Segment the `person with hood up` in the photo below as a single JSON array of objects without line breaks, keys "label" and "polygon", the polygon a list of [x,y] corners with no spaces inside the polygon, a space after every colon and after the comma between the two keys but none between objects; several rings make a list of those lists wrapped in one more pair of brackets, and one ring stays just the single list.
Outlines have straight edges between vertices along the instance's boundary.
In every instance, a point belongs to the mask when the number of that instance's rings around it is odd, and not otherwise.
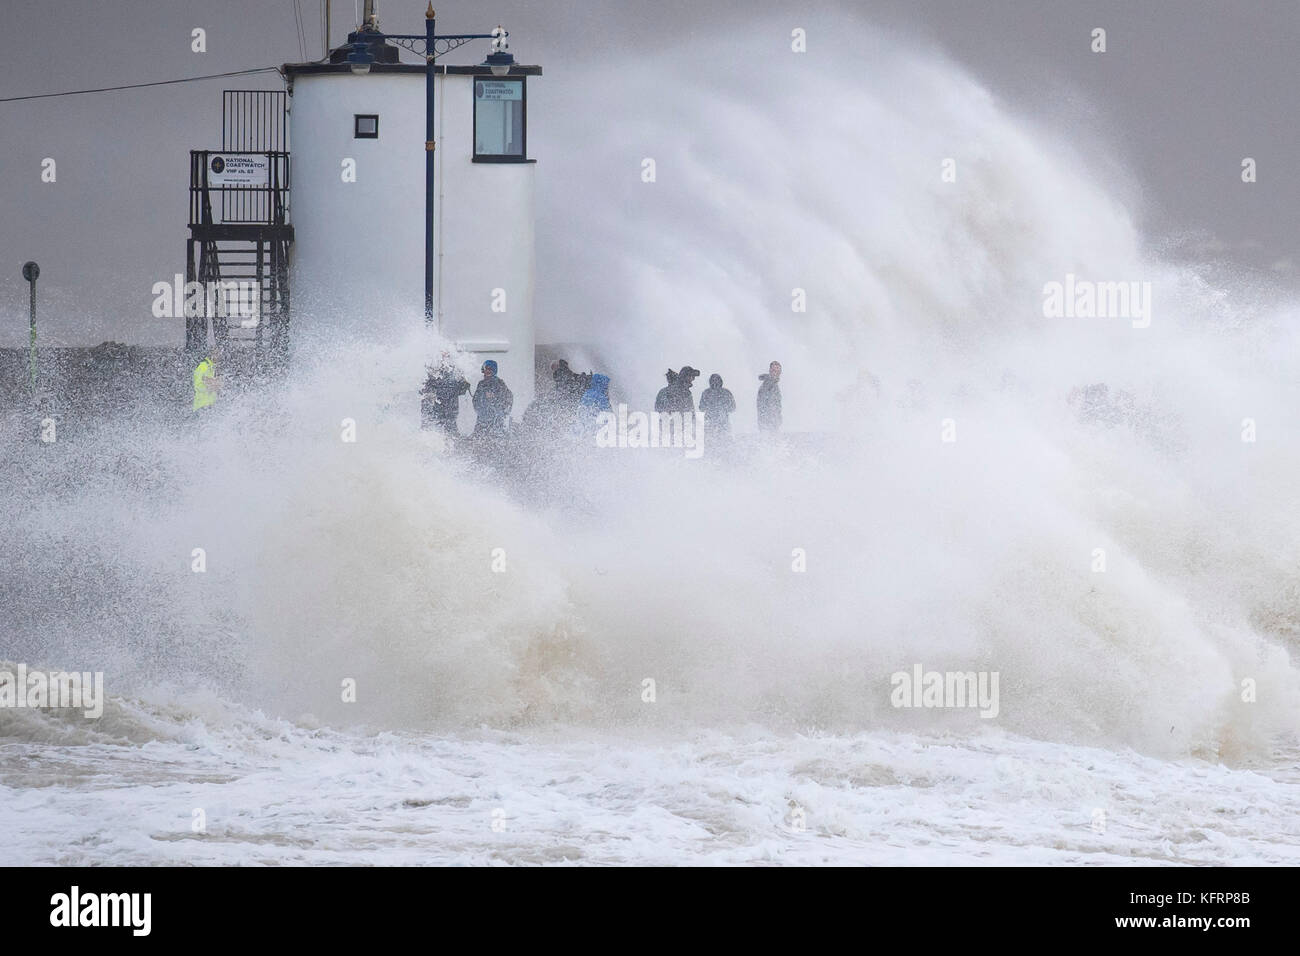
[{"label": "person with hood up", "polygon": [[779,382],[782,369],[780,362],[772,361],[769,366],[769,373],[758,376],[761,382],[757,395],[757,411],[759,432],[765,434],[774,434],[780,431],[782,423],[782,403]]},{"label": "person with hood up", "polygon": [[594,426],[599,413],[612,411],[608,396],[609,377],[603,374],[593,373],[589,387],[583,394],[579,402],[579,410],[585,425]]},{"label": "person with hood up", "polygon": [[444,352],[436,369],[431,366],[428,370],[428,377],[421,391],[422,428],[439,427],[449,435],[458,436],[457,422],[460,396],[469,393],[470,385],[454,364],[449,353]]},{"label": "person with hood up", "polygon": [[504,434],[508,424],[514,397],[506,384],[498,375],[497,361],[488,359],[484,362],[482,368],[483,377],[474,390],[472,401],[476,416],[476,421],[473,433],[475,437],[498,437]]},{"label": "person with hood up", "polygon": [[734,397],[730,390],[723,387],[723,379],[718,373],[710,375],[709,386],[701,395],[699,402],[699,410],[704,416],[706,429],[713,439],[721,438],[730,435],[730,415],[737,409]]}]

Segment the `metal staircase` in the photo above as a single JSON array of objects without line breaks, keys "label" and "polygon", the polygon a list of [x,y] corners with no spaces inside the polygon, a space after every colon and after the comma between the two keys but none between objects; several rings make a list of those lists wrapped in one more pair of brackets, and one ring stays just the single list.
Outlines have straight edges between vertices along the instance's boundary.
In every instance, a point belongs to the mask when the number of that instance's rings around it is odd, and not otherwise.
[{"label": "metal staircase", "polygon": [[295,235],[289,220],[289,152],[284,148],[287,131],[283,91],[225,91],[223,99],[223,149],[190,151],[190,210],[186,276],[193,304],[186,309],[186,349],[194,355],[207,351],[209,331],[214,342],[256,350],[255,364],[265,371],[280,364],[287,357],[290,302],[288,275],[289,252]]}]

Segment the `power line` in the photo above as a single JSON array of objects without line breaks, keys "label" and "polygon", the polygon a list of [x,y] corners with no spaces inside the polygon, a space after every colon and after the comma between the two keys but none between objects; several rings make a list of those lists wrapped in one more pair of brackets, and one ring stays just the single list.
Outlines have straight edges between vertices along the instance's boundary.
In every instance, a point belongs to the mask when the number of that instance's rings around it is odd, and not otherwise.
[{"label": "power line", "polygon": [[265,67],[200,76],[100,88],[78,90],[0,98],[0,103],[113,91],[168,85],[266,72],[282,73],[279,67]]}]

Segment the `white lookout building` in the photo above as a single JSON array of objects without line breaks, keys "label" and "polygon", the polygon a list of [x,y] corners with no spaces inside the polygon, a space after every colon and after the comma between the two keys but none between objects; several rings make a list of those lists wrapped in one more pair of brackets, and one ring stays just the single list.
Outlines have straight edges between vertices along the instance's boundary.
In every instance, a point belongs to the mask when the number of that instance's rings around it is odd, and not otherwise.
[{"label": "white lookout building", "polygon": [[[223,105],[223,149],[192,152],[189,279],[258,280],[263,292],[255,338],[268,354],[284,353],[295,329],[322,323],[386,327],[424,321],[426,277],[426,64],[399,62],[399,43],[411,50],[413,44],[382,35],[373,17],[321,62],[285,64],[286,94],[228,90]],[[535,178],[527,142],[528,80],[543,71],[497,54],[493,65],[451,65],[441,62],[454,43],[438,44],[432,94],[436,149],[433,194],[432,322],[442,336],[479,362],[492,357],[513,392],[516,419],[532,399],[534,390]],[[207,340],[208,316],[187,320],[187,345],[198,351]],[[248,326],[212,318],[213,337],[254,338]],[[466,43],[479,60],[495,46],[489,38]],[[413,23],[388,29],[425,30],[425,18],[412,17]],[[231,180],[235,167],[252,169],[250,178]],[[358,69],[358,50],[368,62]],[[422,40],[414,49],[424,61]]]}]

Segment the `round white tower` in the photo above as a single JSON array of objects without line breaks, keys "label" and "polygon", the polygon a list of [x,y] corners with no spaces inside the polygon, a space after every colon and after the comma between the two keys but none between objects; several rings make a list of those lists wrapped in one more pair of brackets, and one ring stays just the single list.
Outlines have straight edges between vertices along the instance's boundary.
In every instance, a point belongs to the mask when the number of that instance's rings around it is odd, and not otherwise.
[{"label": "round white tower", "polygon": [[[290,200],[295,239],[289,261],[295,328],[332,326],[393,331],[423,322],[425,296],[426,66],[398,62],[398,48],[372,39],[368,72],[356,74],[347,62],[349,46],[335,50],[327,63],[285,65],[290,94]],[[532,399],[534,388],[534,161],[526,153],[528,78],[541,75],[541,67],[513,65],[495,74],[486,66],[448,66],[437,62],[434,83],[436,150],[434,201],[433,321],[442,336],[479,360],[495,359],[515,396],[514,417],[518,418]]]}]

